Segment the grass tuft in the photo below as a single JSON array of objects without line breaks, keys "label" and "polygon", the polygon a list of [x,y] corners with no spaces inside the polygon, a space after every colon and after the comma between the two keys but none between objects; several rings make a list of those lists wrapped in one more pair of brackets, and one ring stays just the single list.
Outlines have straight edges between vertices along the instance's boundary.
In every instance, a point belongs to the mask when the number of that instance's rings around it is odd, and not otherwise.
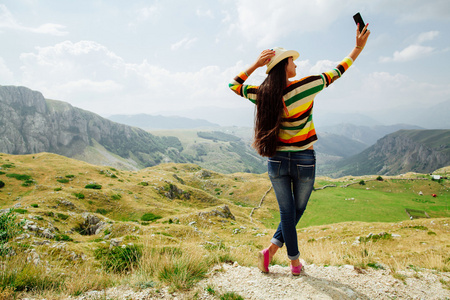
[{"label": "grass tuft", "polygon": [[28,292],[40,292],[48,290],[59,291],[64,284],[65,280],[65,276],[61,273],[51,273],[44,267],[40,265],[36,265],[32,263],[28,263],[26,258],[23,254],[19,256],[11,259],[7,259],[0,268],[0,286],[4,287],[8,287],[15,292],[19,292],[23,291]]},{"label": "grass tuft", "polygon": [[131,271],[138,267],[142,254],[142,247],[135,245],[127,245],[124,247],[119,247],[107,248],[103,246],[100,247],[95,250],[95,258],[99,260],[104,268],[109,271],[120,273]]},{"label": "grass tuft", "polygon": [[162,216],[156,215],[152,213],[145,213],[141,218],[142,221],[155,221],[162,218]]}]

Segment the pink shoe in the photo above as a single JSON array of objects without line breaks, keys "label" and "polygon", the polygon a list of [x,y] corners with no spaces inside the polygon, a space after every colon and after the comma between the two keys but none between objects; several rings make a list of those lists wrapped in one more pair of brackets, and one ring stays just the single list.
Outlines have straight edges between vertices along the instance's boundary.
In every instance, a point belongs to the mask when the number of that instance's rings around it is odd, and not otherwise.
[{"label": "pink shoe", "polygon": [[267,248],[258,253],[258,267],[262,272],[267,273],[269,272],[269,249]]},{"label": "pink shoe", "polygon": [[297,276],[299,276],[302,270],[302,265],[301,262],[299,266],[295,266],[295,267],[291,265],[290,266],[291,271],[292,275]]}]

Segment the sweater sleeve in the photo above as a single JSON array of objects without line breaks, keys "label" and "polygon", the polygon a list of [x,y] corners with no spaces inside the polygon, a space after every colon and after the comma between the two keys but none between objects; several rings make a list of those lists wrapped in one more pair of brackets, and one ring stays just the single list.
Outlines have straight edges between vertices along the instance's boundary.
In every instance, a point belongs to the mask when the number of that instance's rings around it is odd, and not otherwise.
[{"label": "sweater sleeve", "polygon": [[353,60],[349,57],[347,57],[339,63],[334,69],[328,71],[321,74],[325,82],[325,86],[327,87],[337,79],[341,77],[346,70],[353,64]]},{"label": "sweater sleeve", "polygon": [[232,80],[229,84],[229,88],[237,94],[249,100],[254,103],[256,103],[256,98],[257,90],[258,86],[248,85],[244,85],[244,82],[247,80],[248,76],[244,73],[246,72],[241,72]]}]

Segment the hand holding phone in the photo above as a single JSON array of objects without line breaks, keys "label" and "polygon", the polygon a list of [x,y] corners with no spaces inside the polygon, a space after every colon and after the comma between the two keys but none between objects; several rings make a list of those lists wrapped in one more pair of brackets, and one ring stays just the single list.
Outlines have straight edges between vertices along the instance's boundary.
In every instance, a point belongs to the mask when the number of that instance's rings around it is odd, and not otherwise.
[{"label": "hand holding phone", "polygon": [[[361,50],[361,52],[364,48],[368,38],[370,34],[370,30],[367,29],[367,25],[365,25],[365,24],[359,12],[352,17],[357,25],[359,24],[359,33],[357,30],[356,37],[356,44],[355,48],[357,48]],[[357,56],[356,54],[355,59]]]},{"label": "hand holding phone", "polygon": [[358,26],[359,23],[359,30],[361,34],[366,24],[364,22],[359,12],[353,16],[353,18],[355,22]]}]

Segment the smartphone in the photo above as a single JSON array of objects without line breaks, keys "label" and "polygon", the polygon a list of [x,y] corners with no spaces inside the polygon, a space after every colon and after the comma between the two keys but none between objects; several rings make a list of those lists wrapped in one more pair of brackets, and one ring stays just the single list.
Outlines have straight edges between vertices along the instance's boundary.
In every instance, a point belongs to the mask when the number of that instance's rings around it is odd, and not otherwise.
[{"label": "smartphone", "polygon": [[358,26],[360,26],[359,30],[361,34],[365,26],[366,25],[363,20],[359,12],[357,13],[353,16],[353,18],[356,24],[361,24]]}]

